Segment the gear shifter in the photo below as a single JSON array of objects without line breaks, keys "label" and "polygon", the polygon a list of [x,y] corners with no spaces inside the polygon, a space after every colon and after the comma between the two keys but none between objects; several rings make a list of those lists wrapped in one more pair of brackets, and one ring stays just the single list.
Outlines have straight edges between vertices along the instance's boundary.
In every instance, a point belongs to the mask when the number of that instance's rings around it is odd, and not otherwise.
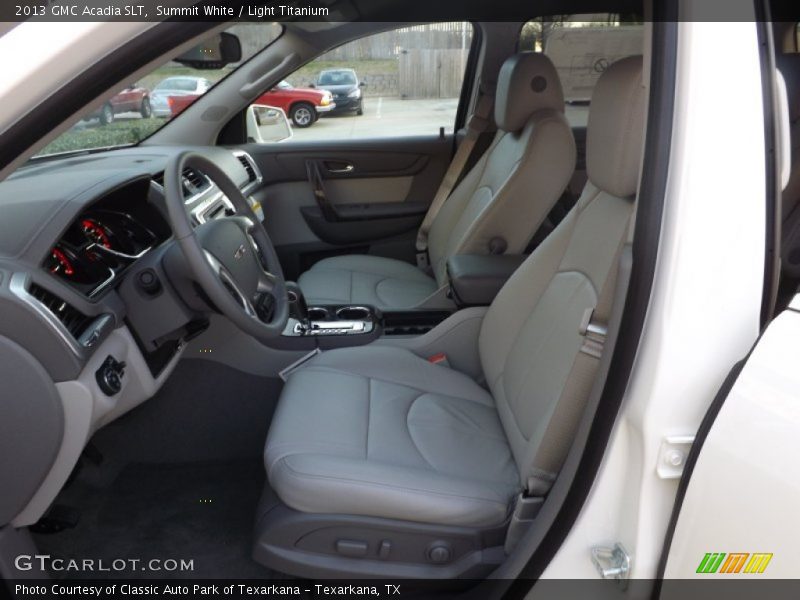
[{"label": "gear shifter", "polygon": [[296,319],[304,330],[310,329],[310,323],[308,313],[308,308],[302,291],[296,282],[286,282],[287,291],[289,302],[290,318]]}]

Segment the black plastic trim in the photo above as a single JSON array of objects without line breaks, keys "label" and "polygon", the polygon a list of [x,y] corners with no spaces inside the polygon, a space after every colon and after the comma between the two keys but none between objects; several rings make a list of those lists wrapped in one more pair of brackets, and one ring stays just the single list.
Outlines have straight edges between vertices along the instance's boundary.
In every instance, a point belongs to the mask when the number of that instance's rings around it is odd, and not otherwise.
[{"label": "black plastic trim", "polygon": [[527,594],[561,547],[580,513],[592,487],[605,452],[628,382],[641,337],[654,278],[662,218],[670,161],[676,66],[676,52],[678,32],[676,6],[662,3],[655,8],[661,13],[654,15],[651,69],[651,90],[645,149],[645,167],[642,178],[633,245],[633,265],[617,343],[612,356],[609,373],[574,480],[554,523],[506,593],[505,598],[522,598]]},{"label": "black plastic trim", "polygon": [[408,203],[411,211],[390,213],[392,206],[386,207],[390,210],[372,210],[363,208],[363,206],[381,206],[380,204],[370,205],[350,205],[350,208],[344,209],[347,205],[341,205],[336,213],[341,217],[333,221],[317,206],[308,206],[300,207],[300,213],[311,231],[322,241],[334,245],[350,245],[376,241],[405,233],[418,227],[424,215],[419,203]]},{"label": "black plastic trim", "polygon": [[777,183],[780,179],[780,165],[777,160],[778,138],[776,106],[774,90],[776,67],[774,42],[769,3],[764,0],[757,0],[755,4],[757,18],[756,23],[760,57],[764,114],[765,156],[766,187],[765,191],[766,207],[766,216],[764,277],[760,321],[762,329],[773,319],[780,277],[780,237],[781,221],[779,217],[781,205],[781,190]]}]

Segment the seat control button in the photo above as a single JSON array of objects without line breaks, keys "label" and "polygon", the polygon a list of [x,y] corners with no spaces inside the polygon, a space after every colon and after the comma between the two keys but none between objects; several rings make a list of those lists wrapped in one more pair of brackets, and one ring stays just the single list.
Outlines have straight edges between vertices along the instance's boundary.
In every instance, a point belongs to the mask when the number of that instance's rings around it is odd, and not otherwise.
[{"label": "seat control button", "polygon": [[366,555],[368,550],[368,546],[367,542],[355,540],[338,540],[336,543],[336,552],[342,555],[352,557],[362,557]]},{"label": "seat control button", "polygon": [[388,540],[382,540],[379,547],[378,554],[381,559],[386,559],[389,557],[391,550],[391,542]]},{"label": "seat control button", "polygon": [[450,547],[450,545],[445,542],[434,542],[429,547],[427,554],[430,561],[439,564],[450,561],[452,553]]}]

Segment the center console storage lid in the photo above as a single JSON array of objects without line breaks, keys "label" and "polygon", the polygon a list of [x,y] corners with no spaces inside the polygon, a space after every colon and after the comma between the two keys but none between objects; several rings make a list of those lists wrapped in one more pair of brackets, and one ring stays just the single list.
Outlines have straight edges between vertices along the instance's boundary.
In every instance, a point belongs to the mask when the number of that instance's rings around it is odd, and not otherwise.
[{"label": "center console storage lid", "polygon": [[529,255],[487,255],[467,254],[451,256],[447,262],[447,272],[454,301],[461,307],[468,306],[482,306],[489,305],[508,279]]}]

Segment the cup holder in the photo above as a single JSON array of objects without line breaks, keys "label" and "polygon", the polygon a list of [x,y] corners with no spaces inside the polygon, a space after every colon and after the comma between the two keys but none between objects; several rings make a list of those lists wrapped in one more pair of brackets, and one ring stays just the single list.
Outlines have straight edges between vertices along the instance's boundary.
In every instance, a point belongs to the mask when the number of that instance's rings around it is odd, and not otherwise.
[{"label": "cup holder", "polygon": [[323,321],[327,319],[329,314],[328,308],[321,307],[309,307],[307,313],[309,321]]},{"label": "cup holder", "polygon": [[372,313],[369,308],[361,306],[347,306],[339,308],[336,312],[337,318],[346,321],[359,321],[370,320]]}]

